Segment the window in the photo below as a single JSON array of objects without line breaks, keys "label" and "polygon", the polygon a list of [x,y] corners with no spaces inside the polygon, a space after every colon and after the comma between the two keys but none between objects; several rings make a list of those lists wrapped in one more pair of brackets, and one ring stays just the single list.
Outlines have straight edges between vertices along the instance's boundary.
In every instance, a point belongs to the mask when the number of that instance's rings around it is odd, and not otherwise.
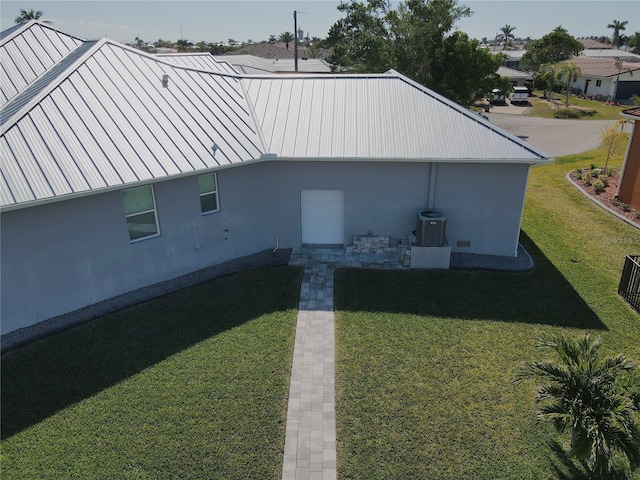
[{"label": "window", "polygon": [[602,80],[596,80],[596,87],[600,87],[602,84]]},{"label": "window", "polygon": [[131,242],[159,235],[154,195],[152,186],[144,186],[123,191],[122,195],[125,213],[130,238]]},{"label": "window", "polygon": [[203,214],[206,214],[219,211],[217,191],[217,178],[215,173],[199,176],[198,181],[200,197],[201,210]]}]

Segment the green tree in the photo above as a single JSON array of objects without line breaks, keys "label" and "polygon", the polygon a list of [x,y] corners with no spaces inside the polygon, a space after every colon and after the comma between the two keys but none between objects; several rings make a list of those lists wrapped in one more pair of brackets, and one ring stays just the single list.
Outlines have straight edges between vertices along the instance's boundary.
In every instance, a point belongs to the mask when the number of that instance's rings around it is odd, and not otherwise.
[{"label": "green tree", "polygon": [[599,350],[601,343],[599,339],[593,339],[587,334],[577,339],[566,338],[562,334],[554,336],[542,336],[538,344],[539,348],[552,350],[556,355],[556,359],[531,362],[524,365],[514,377],[514,384],[518,384],[524,379],[537,377],[547,382],[537,389],[535,400],[539,407],[538,413],[541,418],[550,420],[558,432],[570,430],[570,456],[582,462],[592,478],[608,478],[613,468],[612,457],[614,451],[622,452],[626,457],[633,471],[640,465],[640,432],[635,418],[640,408],[640,379],[635,371],[636,365],[623,356],[601,357]]},{"label": "green tree", "polygon": [[620,48],[623,43],[623,38],[621,34],[622,31],[626,30],[626,24],[628,24],[628,21],[622,21],[614,20],[612,23],[607,25],[607,28],[613,29],[612,43],[615,47]]},{"label": "green tree", "polygon": [[284,42],[286,44],[286,48],[289,49],[289,43],[294,40],[293,34],[287,31],[280,34],[279,39],[280,42]]},{"label": "green tree", "polygon": [[458,4],[456,0],[404,0],[394,11],[386,0],[369,0],[365,3],[353,0],[349,3],[343,3],[337,8],[346,15],[331,27],[326,43],[334,50],[328,61],[334,65],[347,68],[357,72],[382,72],[392,68],[415,81],[444,95],[462,104],[469,104],[478,91],[493,88],[494,84],[501,81],[496,72],[502,61],[502,57],[494,55],[483,49],[478,49],[478,40],[472,40],[463,32],[452,32],[457,21],[471,13],[468,7]]},{"label": "green tree", "polygon": [[[42,16],[45,13],[40,10],[36,11],[32,9],[28,10],[21,9],[19,16],[14,19],[16,24],[24,23],[28,22],[32,20],[40,20]],[[52,23],[49,21],[45,20],[41,20],[44,23]]]},{"label": "green tree", "polygon": [[272,44],[276,43],[277,39],[275,35],[269,35],[268,43]]},{"label": "green tree", "polygon": [[565,92],[565,107],[568,108],[569,104],[569,99],[571,87],[571,84],[575,82],[580,74],[582,70],[573,62],[566,62],[560,64],[556,70],[556,74],[559,80],[563,81]]},{"label": "green tree", "polygon": [[[434,52],[434,65],[445,65],[444,69],[433,69],[433,74],[431,88],[460,104],[467,105],[475,98],[476,94],[490,92],[494,88],[499,88],[506,96],[512,89],[511,82],[505,77],[500,77],[496,72],[503,62],[503,56],[491,54],[488,50],[479,48],[479,40],[470,40],[467,34],[456,30],[452,35],[445,37],[441,45]],[[460,59],[466,59],[463,63]]]},{"label": "green tree", "polygon": [[388,31],[386,19],[389,5],[385,0],[369,0],[365,3],[353,0],[349,3],[342,2],[337,9],[346,16],[337,21],[330,29],[325,43],[327,47],[332,48],[332,52],[327,60],[332,66],[348,68],[356,72],[380,73],[391,68],[390,53],[390,35]]},{"label": "green tree", "polygon": [[513,31],[517,28],[509,26],[511,25],[505,24],[506,25],[499,29],[502,33],[498,35],[498,41],[504,41],[503,48],[503,50],[505,50],[510,39],[514,40],[515,38],[514,34],[513,36]]},{"label": "green tree", "polygon": [[530,42],[525,53],[522,57],[521,61],[521,65],[524,70],[531,71],[538,71],[541,64],[554,64],[571,58],[579,54],[584,48],[582,44],[567,32],[562,26],[558,26],[553,31],[539,39]]},{"label": "green tree", "polygon": [[640,32],[636,32],[631,36],[629,37],[628,44],[632,48],[631,52],[635,54],[640,54]]},{"label": "green tree", "polygon": [[549,98],[552,91],[554,91],[557,85],[557,74],[556,76],[557,64],[542,64],[538,70],[538,74],[534,78],[534,88],[541,89],[544,91],[543,95],[545,98]]}]

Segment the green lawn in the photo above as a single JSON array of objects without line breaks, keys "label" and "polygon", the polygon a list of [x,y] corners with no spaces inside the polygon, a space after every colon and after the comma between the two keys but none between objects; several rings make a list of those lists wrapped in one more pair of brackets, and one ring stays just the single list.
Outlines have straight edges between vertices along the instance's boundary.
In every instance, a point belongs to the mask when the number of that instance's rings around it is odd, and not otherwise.
[{"label": "green lawn", "polygon": [[[632,107],[626,106],[621,106],[605,105],[605,103],[600,101],[585,99],[581,99],[575,96],[569,96],[569,108],[575,110],[580,110],[583,116],[580,118],[594,120],[616,120],[620,119],[620,111]],[[530,97],[531,108],[527,110],[526,115],[547,118],[554,118],[554,111],[546,99],[541,98],[543,92],[536,92],[537,97]],[[559,109],[565,109],[565,99],[564,95],[558,94],[552,94],[556,100],[556,104]]]},{"label": "green lawn", "polygon": [[95,479],[194,478],[221,479],[280,479],[286,415],[301,269],[284,267],[246,272],[221,278],[108,316],[11,352],[2,357],[2,479],[69,478]]},{"label": "green lawn", "polygon": [[[521,239],[536,261],[536,268],[528,274],[513,274],[478,272],[394,272],[339,270],[336,280],[337,396],[338,458],[340,479],[418,478],[423,479],[584,479],[582,467],[567,459],[564,454],[568,439],[557,436],[549,424],[537,422],[533,400],[535,385],[529,381],[517,388],[511,385],[512,374],[522,362],[538,358],[534,343],[541,333],[561,331],[573,335],[587,330],[604,339],[606,352],[621,352],[640,362],[640,318],[615,294],[625,254],[640,253],[640,232],[594,206],[564,180],[567,171],[601,161],[601,153],[596,151],[585,155],[566,157],[551,165],[532,168]],[[640,479],[638,471],[629,478]]]}]

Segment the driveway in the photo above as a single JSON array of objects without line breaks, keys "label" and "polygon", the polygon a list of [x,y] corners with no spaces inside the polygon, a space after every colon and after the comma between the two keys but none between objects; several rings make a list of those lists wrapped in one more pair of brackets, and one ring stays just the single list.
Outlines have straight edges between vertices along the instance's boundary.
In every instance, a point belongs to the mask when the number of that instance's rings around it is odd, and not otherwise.
[{"label": "driveway", "polygon": [[574,120],[550,119],[524,116],[511,113],[486,113],[481,113],[494,124],[518,136],[540,150],[554,157],[583,152],[596,148],[600,145],[600,135],[602,131],[617,123],[615,120]]}]

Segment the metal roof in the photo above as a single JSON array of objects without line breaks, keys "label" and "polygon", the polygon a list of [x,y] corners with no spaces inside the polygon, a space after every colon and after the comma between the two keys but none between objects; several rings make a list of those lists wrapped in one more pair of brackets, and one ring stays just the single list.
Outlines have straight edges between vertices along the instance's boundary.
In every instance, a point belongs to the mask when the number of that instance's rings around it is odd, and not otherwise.
[{"label": "metal roof", "polygon": [[381,75],[342,75],[247,77],[243,79],[265,139],[268,151],[284,157],[305,158],[396,159],[496,161],[537,162],[549,157],[515,136],[497,127],[484,118],[394,72]]},{"label": "metal roof", "polygon": [[1,33],[0,46],[0,106],[4,105],[21,92],[68,54],[83,43],[82,39],[61,32],[43,23],[36,21],[31,21],[26,23],[19,24]]},{"label": "metal roof", "polygon": [[[263,153],[262,142],[238,78],[170,66],[134,49],[104,39],[95,43],[55,78],[41,84],[38,91],[26,90],[1,110],[2,120],[0,147],[2,162],[0,170],[0,194],[3,207],[18,206],[142,182],[187,174],[258,158]],[[166,74],[169,79],[167,88],[162,87],[162,77]],[[212,147],[215,142],[217,149],[215,156]]]},{"label": "metal roof", "polygon": [[220,73],[242,73],[233,68],[233,66],[222,59],[217,59],[209,53],[173,53],[171,54],[156,54],[155,56],[162,60],[172,64],[178,66]]},{"label": "metal roof", "polygon": [[[214,57],[218,61],[226,61],[238,68],[244,73],[248,74],[259,73],[257,74],[272,73],[295,73],[295,60],[291,58],[277,59],[270,59],[259,57],[252,55],[219,55]],[[331,73],[331,66],[325,61],[321,59],[311,58],[298,58],[298,72],[303,73]]]},{"label": "metal roof", "polygon": [[[274,157],[317,160],[446,161],[542,163],[549,158],[513,135],[451,101],[393,71],[379,75],[277,75],[249,76],[215,72],[203,65],[188,68],[106,39],[83,43],[62,57],[0,108],[0,198],[3,211],[205,171]],[[48,42],[46,38],[34,36],[29,42]],[[162,80],[164,75],[169,79],[166,88]]]}]

